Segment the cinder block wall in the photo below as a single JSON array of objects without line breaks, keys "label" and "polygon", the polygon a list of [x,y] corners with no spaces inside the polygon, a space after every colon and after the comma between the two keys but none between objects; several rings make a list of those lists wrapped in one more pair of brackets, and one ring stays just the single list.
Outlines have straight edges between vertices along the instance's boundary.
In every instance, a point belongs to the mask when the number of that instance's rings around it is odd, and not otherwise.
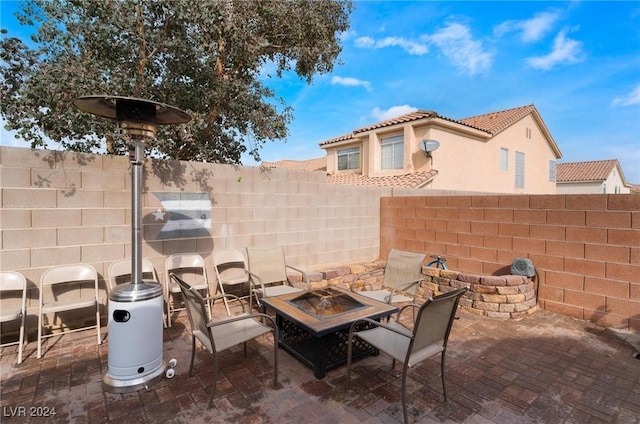
[{"label": "cinder block wall", "polygon": [[448,267],[455,270],[480,274],[505,273],[515,257],[531,258],[540,275],[539,303],[542,308],[574,317],[593,321],[609,327],[640,330],[640,195],[596,195],[435,196],[423,197],[385,197],[381,199],[381,256],[385,257],[391,247],[446,255]]},{"label": "cinder block wall", "polygon": [[[284,245],[289,264],[309,269],[330,265],[377,259],[379,254],[379,198],[392,193],[390,189],[327,185],[324,173],[296,171],[149,159],[145,164],[143,184],[143,257],[150,259],[164,284],[164,261],[171,253],[198,252],[206,259],[211,287],[215,284],[211,255],[214,250],[262,246]],[[114,261],[131,255],[131,209],[130,166],[128,157],[84,154],[6,147],[0,147],[0,263],[1,269],[22,272],[29,281],[29,325],[32,332],[37,312],[38,286],[41,274],[51,266],[84,262],[94,266],[102,279],[102,302],[106,305],[106,284],[108,266]],[[155,192],[208,193],[211,200],[211,228],[208,235],[194,238],[158,239],[153,214],[160,205]]]}]

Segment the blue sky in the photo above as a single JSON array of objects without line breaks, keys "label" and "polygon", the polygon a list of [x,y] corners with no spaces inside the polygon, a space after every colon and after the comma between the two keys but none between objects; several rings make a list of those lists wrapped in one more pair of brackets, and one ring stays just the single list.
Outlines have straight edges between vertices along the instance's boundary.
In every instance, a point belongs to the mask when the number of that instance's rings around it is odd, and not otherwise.
[{"label": "blue sky", "polygon": [[[563,2],[507,2],[357,1],[351,16],[351,29],[342,36],[343,49],[333,73],[316,77],[310,86],[290,72],[280,79],[269,78],[267,68],[264,74],[269,86],[295,110],[287,141],[269,143],[261,150],[262,160],[305,159],[323,156],[324,151],[317,146],[322,141],[350,132],[354,129],[417,109],[435,110],[442,115],[455,119],[531,104],[536,106],[563,154],[561,162],[619,159],[628,182],[640,184],[640,1],[604,2],[585,1]],[[7,27],[9,4],[2,0],[2,26]],[[3,131],[1,144],[16,144]],[[250,158],[244,158],[244,165],[256,165]]]}]

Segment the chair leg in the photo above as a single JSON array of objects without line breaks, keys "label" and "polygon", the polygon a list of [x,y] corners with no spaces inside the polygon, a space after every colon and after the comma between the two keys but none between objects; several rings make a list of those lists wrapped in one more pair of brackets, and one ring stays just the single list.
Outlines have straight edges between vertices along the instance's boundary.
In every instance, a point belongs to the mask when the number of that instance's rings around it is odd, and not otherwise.
[{"label": "chair leg", "polygon": [[402,392],[401,394],[404,422],[406,424],[408,424],[407,400],[407,390],[406,383],[408,367],[407,364],[403,364],[402,380],[401,384],[401,388]]},{"label": "chair leg", "polygon": [[42,355],[41,354],[42,333],[42,324],[43,326],[42,319],[42,315],[40,312],[38,320],[38,333],[37,338],[38,336],[37,343],[37,358],[40,359]]},{"label": "chair leg", "polygon": [[444,401],[447,402],[447,394],[445,380],[445,354],[446,350],[442,352],[441,357],[441,375],[442,385],[443,389]]},{"label": "chair leg", "polygon": [[21,324],[19,338],[18,360],[18,364],[22,364],[23,348],[24,343],[25,323],[26,315],[23,310],[21,314]]},{"label": "chair leg", "polygon": [[247,358],[247,342],[244,342],[243,344],[244,358]]},{"label": "chair leg", "polygon": [[213,378],[211,392],[208,402],[208,406],[209,410],[211,408],[213,404],[213,400],[216,392],[217,381],[218,375],[218,369],[217,356],[215,352],[214,353],[214,363]]},{"label": "chair leg", "polygon": [[353,333],[351,330],[349,336],[348,340],[347,361],[346,382],[346,390],[349,390],[350,386],[350,377],[352,360],[353,340]]},{"label": "chair leg", "polygon": [[195,336],[192,336],[192,348],[190,365],[189,372],[189,376],[192,377],[193,375],[193,368],[195,356],[196,346],[196,340]]},{"label": "chair leg", "polygon": [[277,378],[278,374],[278,348],[279,346],[278,331],[277,327],[276,327],[273,334],[274,340],[274,379],[273,384],[276,389],[278,382]]},{"label": "chair leg", "polygon": [[171,308],[172,294],[169,290],[166,301],[167,313],[167,324],[168,328],[171,328]]},{"label": "chair leg", "polygon": [[102,341],[101,336],[101,330],[100,309],[100,305],[97,299],[96,300],[96,321],[97,341],[97,345],[101,345]]}]

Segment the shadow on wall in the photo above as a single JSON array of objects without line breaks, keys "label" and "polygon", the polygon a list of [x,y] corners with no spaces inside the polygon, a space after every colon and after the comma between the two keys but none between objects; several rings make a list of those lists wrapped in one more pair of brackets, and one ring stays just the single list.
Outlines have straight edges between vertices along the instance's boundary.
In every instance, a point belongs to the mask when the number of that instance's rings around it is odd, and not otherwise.
[{"label": "shadow on wall", "polygon": [[[636,328],[636,331],[630,331],[618,329],[614,327],[622,324],[613,317],[611,312],[606,310],[606,305],[602,305],[595,309],[591,314],[587,320],[596,324],[599,327],[586,326],[585,330],[590,333],[595,334],[607,333],[618,339],[621,343],[626,344],[635,351],[633,355],[636,359],[640,359],[640,331],[637,329],[640,328],[640,313],[628,319],[632,322],[628,326],[625,322],[623,325],[630,328]],[[606,324],[606,327],[601,324],[602,323]]]}]

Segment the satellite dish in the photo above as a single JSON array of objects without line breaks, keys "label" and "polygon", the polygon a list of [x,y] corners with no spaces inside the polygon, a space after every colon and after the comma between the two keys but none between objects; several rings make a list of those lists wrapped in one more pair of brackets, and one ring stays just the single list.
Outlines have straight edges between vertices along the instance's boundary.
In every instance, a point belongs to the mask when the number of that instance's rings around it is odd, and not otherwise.
[{"label": "satellite dish", "polygon": [[419,142],[419,148],[426,153],[429,153],[439,148],[440,144],[437,140],[429,139],[424,139]]}]

